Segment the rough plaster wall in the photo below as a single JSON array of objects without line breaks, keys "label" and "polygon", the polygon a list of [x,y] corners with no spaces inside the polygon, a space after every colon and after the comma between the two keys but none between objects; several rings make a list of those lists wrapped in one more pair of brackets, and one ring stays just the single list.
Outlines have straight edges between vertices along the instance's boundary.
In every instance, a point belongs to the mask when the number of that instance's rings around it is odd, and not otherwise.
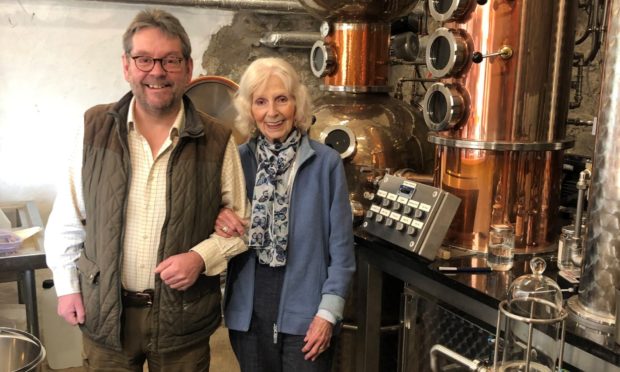
[{"label": "rough plaster wall", "polygon": [[259,41],[263,34],[267,32],[288,31],[297,31],[318,32],[320,22],[308,15],[270,15],[241,11],[236,14],[230,26],[223,27],[217,34],[213,35],[208,48],[205,52],[203,58],[203,68],[211,74],[227,77],[238,83],[245,68],[254,60],[261,57],[281,57],[290,62],[293,66],[297,67],[302,79],[309,88],[314,99],[321,95],[319,88],[320,80],[312,74],[309,64],[310,49],[273,48],[262,46]]},{"label": "rough plaster wall", "polygon": [[[0,90],[0,202],[35,200],[45,222],[55,195],[55,184],[62,179],[66,171],[66,158],[72,147],[76,129],[83,121],[83,112],[92,105],[116,100],[130,89],[123,77],[121,65],[121,36],[135,14],[147,5],[75,0],[0,0],[0,44],[3,48],[0,63],[0,79],[2,83]],[[176,15],[183,23],[192,40],[195,76],[201,73],[200,62],[212,34],[232,20],[233,12],[193,7],[160,6]]]}]

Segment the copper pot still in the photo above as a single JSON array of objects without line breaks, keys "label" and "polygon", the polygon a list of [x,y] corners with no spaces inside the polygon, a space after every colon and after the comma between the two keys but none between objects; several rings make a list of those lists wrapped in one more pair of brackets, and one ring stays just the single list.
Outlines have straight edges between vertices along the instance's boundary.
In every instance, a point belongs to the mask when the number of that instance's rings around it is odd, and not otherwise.
[{"label": "copper pot still", "polygon": [[401,101],[391,97],[388,92],[390,21],[409,12],[417,5],[417,1],[387,0],[300,0],[301,4],[312,14],[324,21],[320,31],[323,38],[314,44],[310,58],[313,73],[324,80],[320,88],[326,93],[314,103],[314,115],[317,121],[310,129],[310,137],[337,149],[344,162],[354,217],[361,218],[369,203],[363,196],[376,188],[373,182],[387,172],[391,173],[399,169],[411,169],[411,174],[430,173],[433,166],[433,146],[425,140],[428,132],[420,111]]},{"label": "copper pot still", "polygon": [[570,81],[577,7],[575,0],[542,1],[538,0],[433,0],[428,3],[430,15],[441,24],[429,37],[425,63],[432,75],[441,80],[429,87],[423,102],[424,119],[432,133],[427,139],[437,145],[434,176],[436,185],[460,197],[462,202],[446,238],[446,244],[463,249],[486,252],[488,233],[492,224],[509,224],[514,227],[517,253],[531,253],[554,250],[560,228],[555,222],[559,203],[561,167],[564,150],[574,143],[565,139],[565,123],[568,110]]}]

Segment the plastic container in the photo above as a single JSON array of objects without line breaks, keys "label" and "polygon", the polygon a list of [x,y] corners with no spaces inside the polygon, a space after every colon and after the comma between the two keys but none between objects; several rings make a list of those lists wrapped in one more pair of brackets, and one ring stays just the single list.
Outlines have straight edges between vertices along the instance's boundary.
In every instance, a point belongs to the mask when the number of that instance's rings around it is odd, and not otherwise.
[{"label": "plastic container", "polygon": [[4,230],[0,230],[0,254],[6,254],[13,253],[17,251],[21,245],[22,239],[11,231]]}]

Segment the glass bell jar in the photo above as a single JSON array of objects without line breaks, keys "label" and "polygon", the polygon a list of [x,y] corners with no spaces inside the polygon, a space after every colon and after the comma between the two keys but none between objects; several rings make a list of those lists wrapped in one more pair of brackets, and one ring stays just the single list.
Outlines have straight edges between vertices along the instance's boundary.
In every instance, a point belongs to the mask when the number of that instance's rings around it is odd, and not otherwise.
[{"label": "glass bell jar", "polygon": [[563,300],[561,290],[556,282],[542,274],[547,266],[543,258],[535,257],[530,262],[532,273],[515,279],[509,288],[506,300],[502,301],[499,306],[496,340],[503,340],[496,342],[493,371],[524,372],[537,372],[561,370],[564,342],[566,311],[562,308]]}]

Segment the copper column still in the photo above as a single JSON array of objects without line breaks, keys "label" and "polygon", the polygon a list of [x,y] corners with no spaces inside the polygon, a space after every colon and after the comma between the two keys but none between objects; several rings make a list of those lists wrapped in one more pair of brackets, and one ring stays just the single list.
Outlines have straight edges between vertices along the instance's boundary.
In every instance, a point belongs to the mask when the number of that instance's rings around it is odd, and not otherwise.
[{"label": "copper column still", "polygon": [[433,146],[425,140],[429,129],[423,124],[422,112],[388,95],[390,20],[407,13],[416,6],[417,1],[406,0],[299,0],[310,13],[325,21],[320,29],[323,39],[316,42],[311,51],[311,67],[315,76],[323,78],[322,90],[327,92],[315,102],[314,114],[316,121],[309,132],[311,137],[336,149],[343,157],[354,215],[361,217],[368,202],[364,197],[365,192],[375,190],[372,181],[386,172],[409,168],[415,173],[430,174],[433,166]]},{"label": "copper column still", "polygon": [[435,0],[429,2],[429,13],[442,25],[430,35],[426,55],[426,62],[430,72],[441,81],[428,88],[423,105],[425,121],[432,133],[428,140],[437,145],[435,168],[435,184],[460,197],[462,202],[446,238],[447,245],[486,253],[488,233],[492,224],[511,224],[514,228],[517,253],[530,253],[554,249],[559,230],[554,221],[557,213],[563,150],[573,145],[571,141],[565,140],[565,123],[568,109],[570,80],[577,6],[577,0],[542,1],[538,0]]},{"label": "copper column still", "polygon": [[603,65],[595,144],[592,179],[590,192],[589,215],[584,263],[579,288],[578,296],[571,297],[568,302],[571,318],[577,318],[578,324],[610,333],[615,322],[616,309],[619,305],[616,290],[620,285],[620,103],[618,96],[620,92],[620,0],[612,0],[607,3],[604,65]]}]

